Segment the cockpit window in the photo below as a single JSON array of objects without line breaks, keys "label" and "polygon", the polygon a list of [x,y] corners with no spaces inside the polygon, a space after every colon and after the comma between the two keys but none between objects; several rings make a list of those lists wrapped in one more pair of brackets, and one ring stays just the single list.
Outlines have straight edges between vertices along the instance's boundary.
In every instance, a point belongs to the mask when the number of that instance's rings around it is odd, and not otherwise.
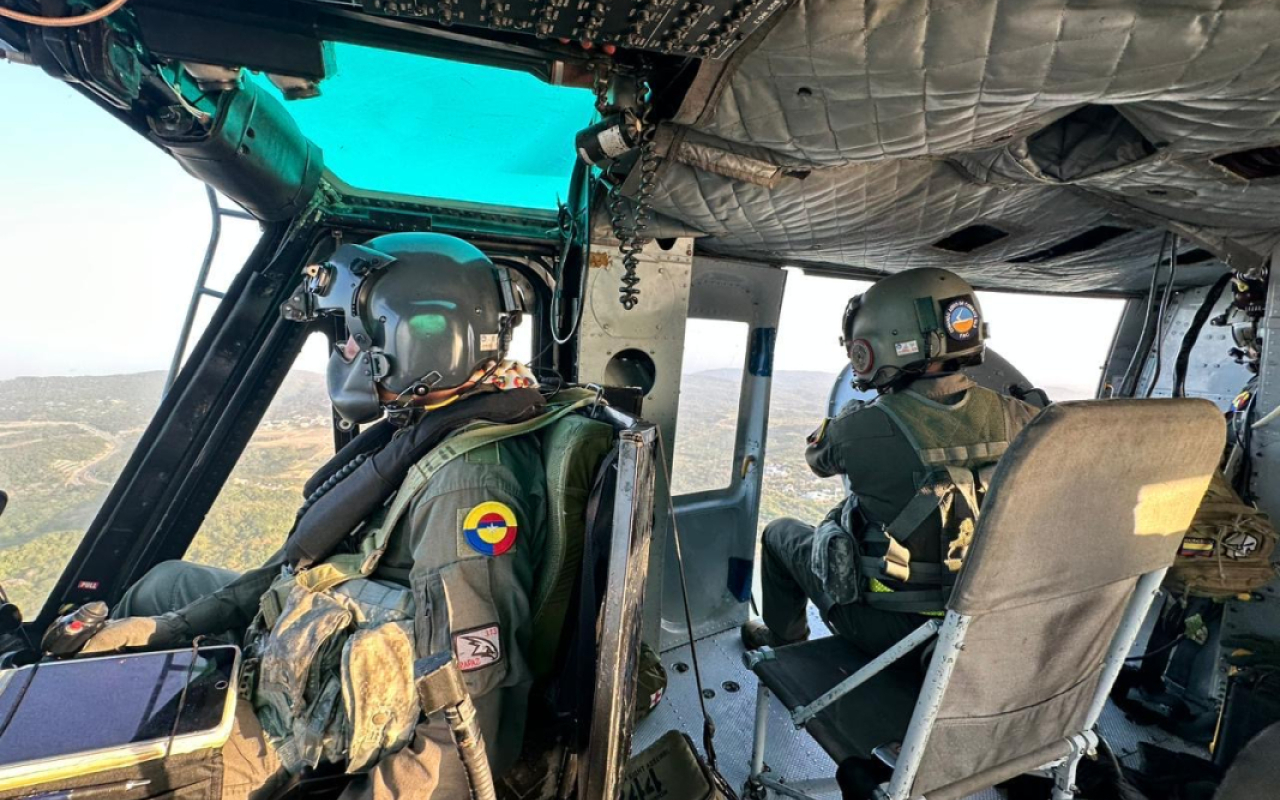
[{"label": "cockpit window", "polygon": [[[23,154],[5,161],[5,194],[0,199],[0,239],[6,247],[6,266],[0,269],[7,346],[0,356],[0,488],[9,494],[9,503],[0,519],[0,584],[29,619],[35,617],[131,455],[164,394],[167,374],[209,238],[210,212],[204,185],[182,171],[161,151],[95,107],[69,86],[53,81],[38,69],[0,62],[0,109],[22,109],[22,124],[8,126],[1,137],[6,152]],[[223,291],[261,236],[257,222],[227,218],[207,280],[207,289]],[[192,348],[221,301],[205,295],[197,307],[187,348]]]},{"label": "cockpit window", "polygon": [[[320,97],[284,102],[304,134],[323,149],[325,165],[342,181],[364,190],[550,210],[565,197],[575,157],[574,133],[592,122],[595,98],[589,90],[551,86],[526,73],[448,61],[339,43],[335,45],[336,74],[322,83]],[[283,95],[262,76],[252,77],[279,98]]]}]

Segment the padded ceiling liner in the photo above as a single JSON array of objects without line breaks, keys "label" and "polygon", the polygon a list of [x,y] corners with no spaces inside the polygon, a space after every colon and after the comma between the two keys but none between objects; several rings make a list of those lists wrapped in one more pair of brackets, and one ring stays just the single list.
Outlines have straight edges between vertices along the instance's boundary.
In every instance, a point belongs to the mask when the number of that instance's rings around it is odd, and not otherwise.
[{"label": "padded ceiling liner", "polygon": [[[926,264],[953,268],[985,287],[1056,291],[1144,291],[1165,228],[1185,236],[1184,252],[1202,246],[1241,269],[1257,268],[1280,240],[1280,177],[1247,180],[1210,161],[1215,155],[1280,144],[1280,3],[1272,0],[798,0],[726,64],[704,63],[679,113],[659,140],[672,146],[688,140],[755,165],[780,167],[772,181],[748,179],[766,171],[716,169],[725,160],[665,158],[654,200],[658,229],[692,228],[705,234],[699,246],[711,252],[869,272],[890,272]],[[1101,225],[1132,229],[1095,247],[1035,263],[1009,261],[1062,243]],[[1011,234],[970,253],[949,252],[932,244],[974,223],[992,226]],[[1179,269],[1180,284],[1208,283],[1224,267],[1215,261]]]}]

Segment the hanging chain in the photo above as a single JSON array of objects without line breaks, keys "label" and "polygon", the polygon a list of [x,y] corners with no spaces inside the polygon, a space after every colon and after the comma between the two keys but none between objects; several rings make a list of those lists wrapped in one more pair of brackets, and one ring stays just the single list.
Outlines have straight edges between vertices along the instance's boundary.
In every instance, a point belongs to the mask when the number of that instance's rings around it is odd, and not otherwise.
[{"label": "hanging chain", "polygon": [[[652,215],[651,199],[657,182],[658,160],[655,143],[656,127],[651,120],[650,88],[646,80],[641,80],[640,107],[638,111],[640,158],[639,156],[640,181],[634,201],[629,201],[621,192],[621,182],[609,187],[606,203],[614,236],[618,241],[624,272],[619,290],[621,304],[629,311],[638,304],[640,291],[637,287],[641,279],[638,274],[639,256],[648,240],[646,234]],[[602,114],[608,109],[607,74],[601,69],[595,76],[596,106]]]}]

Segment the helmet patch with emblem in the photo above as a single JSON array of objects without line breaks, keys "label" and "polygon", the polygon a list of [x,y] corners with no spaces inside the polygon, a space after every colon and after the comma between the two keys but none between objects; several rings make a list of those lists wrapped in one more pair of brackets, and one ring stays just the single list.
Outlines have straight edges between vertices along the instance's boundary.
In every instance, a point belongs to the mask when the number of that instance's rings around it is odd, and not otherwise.
[{"label": "helmet patch with emblem", "polygon": [[862,374],[870,372],[875,362],[874,353],[870,343],[865,339],[856,339],[850,345],[849,349],[850,361],[855,372]]},{"label": "helmet patch with emblem", "polygon": [[510,551],[515,547],[518,531],[518,526],[516,516],[510,507],[503,503],[495,501],[487,501],[476,506],[469,511],[462,524],[462,534],[467,545],[473,550],[485,556],[500,556]]},{"label": "helmet patch with emblem", "polygon": [[961,298],[954,300],[947,304],[944,310],[944,320],[947,333],[950,338],[957,341],[967,341],[976,337],[979,331],[979,320],[977,310],[973,303],[966,299]]}]

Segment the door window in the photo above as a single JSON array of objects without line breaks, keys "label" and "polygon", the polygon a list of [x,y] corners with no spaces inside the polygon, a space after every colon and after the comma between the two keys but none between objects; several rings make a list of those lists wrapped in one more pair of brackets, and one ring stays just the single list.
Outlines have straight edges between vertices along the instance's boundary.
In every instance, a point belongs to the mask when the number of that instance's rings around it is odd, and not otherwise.
[{"label": "door window", "polygon": [[687,320],[679,402],[673,455],[672,496],[727,488],[731,484],[739,419],[739,405],[741,395],[749,326],[744,322],[692,318]]}]

